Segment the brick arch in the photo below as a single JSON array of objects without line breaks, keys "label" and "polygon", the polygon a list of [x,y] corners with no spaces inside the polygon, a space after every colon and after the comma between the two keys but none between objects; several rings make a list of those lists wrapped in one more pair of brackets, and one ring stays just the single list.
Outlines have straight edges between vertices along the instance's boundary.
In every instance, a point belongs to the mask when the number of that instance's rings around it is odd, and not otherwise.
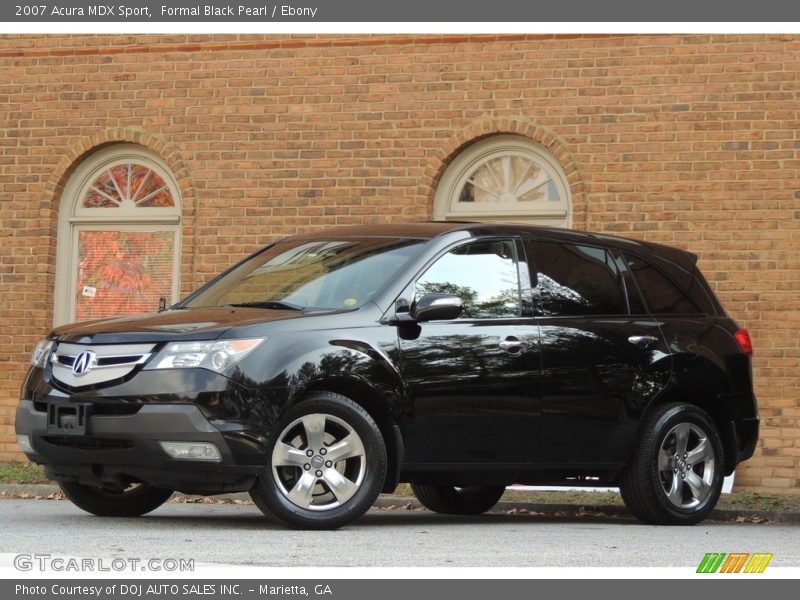
[{"label": "brick arch", "polygon": [[449,138],[445,142],[428,161],[419,190],[419,195],[427,199],[431,214],[438,184],[447,168],[458,155],[467,147],[490,136],[502,134],[513,134],[526,138],[543,146],[556,158],[563,170],[570,188],[573,225],[574,229],[585,229],[587,224],[587,215],[584,183],[577,163],[564,140],[551,130],[527,120],[515,119],[491,119],[487,118],[474,121]]},{"label": "brick arch", "polygon": [[[147,149],[157,155],[169,168],[179,189],[181,198],[181,246],[191,251],[181,253],[180,291],[182,295],[194,286],[196,264],[195,247],[193,236],[197,199],[190,171],[186,162],[181,156],[178,149],[161,138],[134,128],[115,128],[101,131],[80,141],[64,152],[44,182],[42,198],[49,199],[50,210],[49,217],[43,224],[51,242],[48,246],[47,263],[54,266],[56,262],[57,239],[62,200],[66,185],[79,165],[92,154],[113,144],[135,144]],[[48,289],[52,295],[55,289],[55,268],[48,270]],[[53,317],[52,301],[46,317],[51,324]]]},{"label": "brick arch", "polygon": [[157,136],[132,128],[104,130],[81,141],[65,152],[45,183],[44,195],[52,201],[51,227],[57,227],[57,219],[64,187],[78,165],[88,156],[106,146],[119,143],[133,143],[148,149],[160,157],[170,169],[179,187],[181,194],[182,218],[194,216],[195,207],[195,195],[188,166],[176,148]]}]

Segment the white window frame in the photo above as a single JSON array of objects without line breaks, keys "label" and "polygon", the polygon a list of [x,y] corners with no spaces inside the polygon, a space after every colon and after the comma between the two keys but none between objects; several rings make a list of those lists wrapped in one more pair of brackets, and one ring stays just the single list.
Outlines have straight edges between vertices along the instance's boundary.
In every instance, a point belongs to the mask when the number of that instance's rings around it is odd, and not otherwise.
[{"label": "white window frame", "polygon": [[[434,220],[455,220],[500,221],[563,227],[572,227],[571,193],[565,173],[555,157],[542,145],[518,135],[495,135],[472,144],[459,154],[446,169],[436,190],[433,214]],[[548,172],[559,194],[560,202],[542,201],[509,203],[505,202],[487,202],[463,203],[458,201],[462,188],[475,171],[488,162],[503,156],[520,156],[538,163]]]},{"label": "white window frame", "polygon": [[[155,154],[143,147],[133,144],[115,144],[95,152],[81,163],[70,177],[61,196],[57,237],[57,251],[55,284],[54,327],[69,323],[75,320],[75,287],[77,279],[78,237],[80,231],[174,231],[173,277],[170,302],[177,302],[179,295],[181,233],[180,222],[181,209],[179,188],[168,166]],[[167,185],[175,205],[174,207],[136,207],[124,206],[105,208],[83,208],[82,202],[87,189],[104,170],[125,162],[141,164],[151,169],[162,178]]]}]

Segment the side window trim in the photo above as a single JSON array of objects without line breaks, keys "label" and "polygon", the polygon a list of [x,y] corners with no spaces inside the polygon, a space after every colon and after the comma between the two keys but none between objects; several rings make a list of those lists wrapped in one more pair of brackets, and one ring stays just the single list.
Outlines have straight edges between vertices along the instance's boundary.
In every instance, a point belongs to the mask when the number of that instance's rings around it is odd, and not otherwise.
[{"label": "side window trim", "polygon": [[[655,316],[690,316],[694,317],[703,316],[709,316],[707,312],[701,309],[693,299],[687,294],[683,290],[666,272],[649,260],[635,252],[630,252],[626,251],[621,253],[622,257],[626,264],[630,273],[631,278],[639,291],[640,297],[648,315]],[[684,299],[694,306],[697,312],[690,313],[686,312],[664,313],[666,312],[654,312],[641,288],[633,268],[630,266],[631,256],[642,261],[657,272],[672,286],[681,293]]]},{"label": "side window trim", "polygon": [[[643,296],[639,287],[621,252],[614,248],[608,248],[614,260],[620,274],[626,303],[628,316],[642,315],[644,316],[649,315],[649,311]],[[643,309],[643,312],[634,311],[632,307],[632,297],[636,295]]]},{"label": "side window trim", "polygon": [[[587,243],[583,241],[566,241],[533,237],[525,237],[520,241],[524,252],[526,244],[546,243],[564,245],[585,246],[606,252],[611,258],[615,269],[625,306],[626,312],[623,316],[627,316],[631,314],[625,279],[625,274],[618,262],[622,260],[614,248],[595,243]],[[525,252],[526,262],[530,273],[533,309],[532,316],[536,318],[579,318],[620,317],[620,313],[602,313],[587,315],[546,315],[542,303],[541,295],[536,291],[538,287],[538,270],[533,258]]]},{"label": "side window trim", "polygon": [[453,251],[470,245],[491,242],[508,242],[513,248],[513,256],[517,269],[517,316],[487,317],[459,317],[458,321],[494,321],[519,319],[524,317],[524,310],[522,290],[521,256],[524,256],[521,243],[518,236],[487,236],[474,239],[457,241],[443,249],[423,265],[414,276],[409,284],[395,301],[395,307],[405,294],[409,296],[409,308],[416,300],[416,290],[419,279],[424,275],[442,258]]},{"label": "side window trim", "polygon": [[520,293],[520,316],[523,318],[532,318],[537,317],[538,310],[535,291],[538,283],[536,270],[531,268],[531,259],[529,258],[525,249],[525,238],[517,238],[515,242],[517,257],[518,273]]}]

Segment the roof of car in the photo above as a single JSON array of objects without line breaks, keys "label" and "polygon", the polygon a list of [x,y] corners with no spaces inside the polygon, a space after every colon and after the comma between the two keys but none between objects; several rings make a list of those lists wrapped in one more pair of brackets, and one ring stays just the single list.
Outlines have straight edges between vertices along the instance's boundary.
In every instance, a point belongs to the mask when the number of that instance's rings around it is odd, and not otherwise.
[{"label": "roof of car", "polygon": [[332,227],[295,236],[291,239],[317,239],[321,236],[334,238],[361,237],[384,237],[418,239],[428,240],[450,233],[461,231],[467,236],[498,235],[534,235],[540,239],[550,239],[560,241],[572,241],[578,243],[602,243],[620,248],[649,250],[666,258],[689,257],[693,263],[696,259],[696,255],[670,246],[635,240],[599,233],[572,230],[560,228],[509,223],[440,221],[422,221],[420,222],[390,223]]},{"label": "roof of car", "polygon": [[455,231],[462,231],[476,235],[532,235],[579,241],[602,240],[625,245],[641,245],[642,242],[603,234],[548,227],[509,223],[461,222],[452,221],[444,222],[427,221],[422,222],[390,223],[333,227],[297,235],[293,239],[328,237],[383,237],[429,239]]}]

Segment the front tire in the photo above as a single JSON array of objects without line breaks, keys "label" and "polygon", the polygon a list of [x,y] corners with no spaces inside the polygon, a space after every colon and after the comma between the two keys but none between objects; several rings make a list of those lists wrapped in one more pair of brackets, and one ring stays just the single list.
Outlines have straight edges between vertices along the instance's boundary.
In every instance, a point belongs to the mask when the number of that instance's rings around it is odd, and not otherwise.
[{"label": "front tire", "polygon": [[724,455],[721,441],[715,424],[707,413],[694,405],[680,403],[658,406],[648,418],[640,438],[637,450],[619,482],[623,501],[634,516],[647,523],[666,525],[692,525],[705,519],[716,505],[721,492],[724,468]]},{"label": "front tire", "polygon": [[79,508],[94,515],[106,517],[135,517],[151,512],[167,501],[174,491],[154,487],[140,483],[118,491],[71,482],[62,481],[58,483],[66,497]]},{"label": "front tire", "polygon": [[377,425],[364,408],[344,396],[328,392],[318,392],[290,408],[274,429],[267,450],[269,464],[250,490],[251,498],[265,515],[291,528],[304,529],[333,529],[341,527],[358,518],[370,508],[381,491],[387,472],[387,454],[383,438]]},{"label": "front tire", "polygon": [[420,502],[430,510],[438,513],[456,515],[476,515],[484,513],[495,506],[505,491],[504,486],[471,486],[459,487],[444,485],[420,484],[411,484],[412,491]]}]

